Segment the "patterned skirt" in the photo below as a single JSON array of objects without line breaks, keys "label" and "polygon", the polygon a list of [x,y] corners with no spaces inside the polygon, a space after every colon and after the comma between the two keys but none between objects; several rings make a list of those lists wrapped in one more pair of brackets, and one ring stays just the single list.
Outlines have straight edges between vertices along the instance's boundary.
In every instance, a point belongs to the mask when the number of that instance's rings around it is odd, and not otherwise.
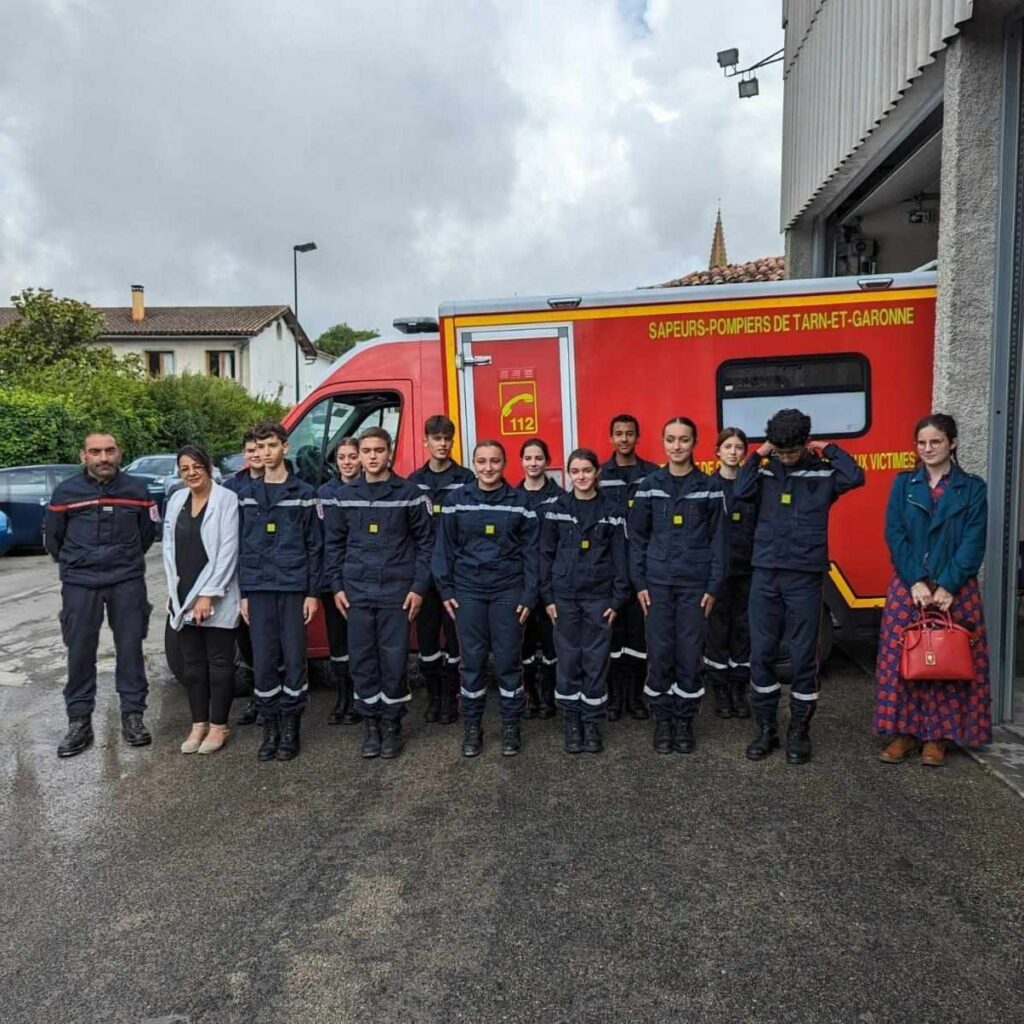
[{"label": "patterned skirt", "polygon": [[976,579],[971,579],[957,592],[951,611],[953,620],[974,630],[977,640],[973,648],[974,678],[968,681],[913,682],[902,679],[899,672],[901,649],[899,643],[900,630],[914,620],[917,614],[908,587],[895,575],[889,586],[881,624],[876,667],[873,730],[878,735],[911,735],[922,741],[951,740],[968,747],[977,747],[991,742],[992,734],[989,656],[980,589]]}]

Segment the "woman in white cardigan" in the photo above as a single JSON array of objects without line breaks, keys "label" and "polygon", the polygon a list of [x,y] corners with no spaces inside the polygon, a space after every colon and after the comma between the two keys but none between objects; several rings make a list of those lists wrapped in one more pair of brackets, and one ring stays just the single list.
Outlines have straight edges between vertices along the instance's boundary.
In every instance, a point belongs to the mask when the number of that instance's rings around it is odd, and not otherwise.
[{"label": "woman in white cardigan", "polygon": [[225,744],[228,733],[227,722],[234,691],[235,629],[239,619],[240,599],[237,572],[239,538],[237,495],[213,481],[211,460],[202,447],[189,444],[177,454],[178,471],[186,487],[172,494],[167,503],[163,535],[163,556],[169,597],[168,606],[171,627],[179,632],[184,665],[184,677],[192,718],[192,729],[181,747],[182,753],[212,754]]}]

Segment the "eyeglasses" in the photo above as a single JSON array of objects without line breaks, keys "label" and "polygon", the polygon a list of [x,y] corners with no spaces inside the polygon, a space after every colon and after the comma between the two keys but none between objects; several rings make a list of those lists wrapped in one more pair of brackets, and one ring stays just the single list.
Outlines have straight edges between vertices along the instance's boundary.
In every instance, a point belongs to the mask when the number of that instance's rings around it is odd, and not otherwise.
[{"label": "eyeglasses", "polygon": [[950,443],[949,440],[941,439],[939,440],[920,440],[916,442],[917,448],[939,448]]}]

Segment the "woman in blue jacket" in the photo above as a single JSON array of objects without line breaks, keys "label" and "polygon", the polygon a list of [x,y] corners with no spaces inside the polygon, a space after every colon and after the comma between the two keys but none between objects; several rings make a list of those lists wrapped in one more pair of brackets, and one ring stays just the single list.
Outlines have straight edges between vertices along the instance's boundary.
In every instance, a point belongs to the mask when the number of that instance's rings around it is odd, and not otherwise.
[{"label": "woman in blue jacket", "polygon": [[540,552],[541,602],[553,629],[558,666],[555,699],[564,712],[565,750],[569,753],[599,753],[603,747],[599,724],[605,718],[612,623],[630,595],[623,516],[618,502],[598,492],[599,459],[591,449],[576,449],[567,460],[567,471],[574,490],[541,507],[541,542]]},{"label": "woman in blue jacket", "polygon": [[[956,460],[957,424],[949,415],[934,414],[921,419],[914,430],[919,467],[895,477],[886,515],[886,539],[895,571],[888,590],[879,639],[873,724],[875,733],[894,737],[879,755],[884,763],[900,763],[921,747],[921,763],[927,767],[944,764],[946,742],[953,741],[973,748],[992,741],[989,661],[980,590],[976,576],[983,559],[986,541],[987,489],[984,480],[961,470]],[[900,677],[900,632],[916,618],[917,610],[931,608],[950,613],[954,620],[974,630],[976,641],[973,648],[974,678],[968,681],[912,682]]]},{"label": "woman in blue jacket", "polygon": [[645,690],[655,717],[654,748],[657,753],[690,753],[695,749],[694,722],[704,693],[701,670],[707,619],[724,584],[727,562],[722,492],[713,488],[710,478],[694,465],[692,455],[697,439],[697,427],[688,417],[676,417],[664,425],[662,439],[669,464],[647,476],[636,493],[628,522],[631,581],[646,617],[648,674]]},{"label": "woman in blue jacket", "polygon": [[462,752],[467,758],[479,755],[482,745],[481,723],[486,701],[486,669],[488,656],[492,654],[498,682],[503,727],[502,755],[513,756],[521,750],[521,721],[525,708],[521,661],[522,627],[538,599],[538,519],[523,493],[503,480],[507,454],[499,441],[480,441],[473,450],[472,467],[478,479],[449,493],[442,506],[432,563],[433,576],[446,611],[455,620],[462,653],[460,707],[465,729]]}]

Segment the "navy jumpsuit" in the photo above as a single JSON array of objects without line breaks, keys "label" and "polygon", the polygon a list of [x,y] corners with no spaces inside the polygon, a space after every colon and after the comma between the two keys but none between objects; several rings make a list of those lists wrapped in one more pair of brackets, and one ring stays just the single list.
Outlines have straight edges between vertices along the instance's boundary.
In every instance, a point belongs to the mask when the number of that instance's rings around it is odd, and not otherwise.
[{"label": "navy jumpsuit", "polygon": [[582,500],[571,494],[563,494],[553,503],[541,507],[540,563],[542,606],[555,603],[557,611],[554,640],[558,656],[556,702],[566,713],[578,713],[583,720],[603,720],[607,702],[607,677],[613,628],[603,616],[608,607],[618,612],[630,597],[624,521],[616,501],[600,493],[590,500]]},{"label": "navy jumpsuit", "polygon": [[[302,606],[307,597],[317,598],[321,584],[323,540],[314,488],[291,473],[282,483],[267,484],[263,477],[244,480],[238,490],[240,527],[239,581],[242,598],[247,599],[254,664],[254,695],[257,708],[265,719],[296,714],[305,708],[308,685],[306,666],[306,635]],[[283,680],[278,667],[283,664]]]},{"label": "navy jumpsuit", "polygon": [[533,609],[538,601],[539,554],[537,513],[525,502],[522,492],[502,482],[496,490],[482,490],[476,481],[450,493],[444,504],[432,560],[433,575],[443,601],[457,599],[456,619],[462,656],[461,709],[464,720],[480,721],[486,704],[485,672],[489,653],[493,655],[500,696],[501,718],[508,722],[522,719],[525,708],[521,663],[522,630],[516,609],[518,605]]},{"label": "navy jumpsuit", "polygon": [[104,610],[114,637],[116,655],[115,682],[122,713],[145,710],[148,691],[142,648],[152,606],[148,603],[145,576],[145,555],[156,537],[157,510],[144,481],[119,471],[110,480],[102,483],[84,471],[57,484],[45,513],[44,540],[47,551],[58,562],[62,590],[61,631],[68,653],[68,677],[64,693],[68,718],[89,717],[94,710],[97,681],[96,656]]},{"label": "navy jumpsuit", "polygon": [[809,451],[794,467],[786,467],[777,456],[764,459],[754,451],[736,476],[734,498],[757,501],[758,515],[752,559],[753,571],[750,596],[751,664],[752,702],[757,720],[766,722],[776,716],[781,688],[774,671],[782,639],[788,643],[791,668],[790,706],[792,715],[811,719],[818,699],[818,645],[824,573],[829,569],[828,528],[830,508],[837,497],[864,484],[864,473],[852,457],[833,443],[824,447],[825,460]]},{"label": "navy jumpsuit", "polygon": [[[446,707],[455,705],[455,697],[458,687],[460,657],[457,631],[453,621],[444,610],[438,590],[432,580],[423,598],[423,603],[415,622],[417,639],[419,667],[431,697],[436,694],[445,700]],[[467,483],[474,482],[475,476],[471,470],[453,462],[441,473],[433,472],[428,461],[409,476],[408,480],[419,488],[426,496],[432,507],[432,526],[436,535],[445,496]]]},{"label": "navy jumpsuit", "polygon": [[706,622],[701,600],[705,592],[717,597],[722,590],[728,565],[722,491],[713,488],[709,477],[696,468],[682,476],[673,476],[667,466],[648,475],[636,493],[634,505],[628,519],[630,570],[635,591],[648,590],[651,602],[647,615],[648,673],[645,691],[657,720],[692,720],[697,714],[704,691],[701,674]]},{"label": "navy jumpsuit", "polygon": [[386,481],[368,482],[363,476],[339,489],[336,497],[324,503],[325,527],[325,575],[334,594],[344,590],[350,605],[347,612],[351,675],[354,683],[356,708],[362,717],[389,720],[400,719],[411,696],[407,674],[409,639],[408,613],[401,608],[410,591],[423,597],[429,587],[432,533],[429,499],[410,481],[393,474]]}]

